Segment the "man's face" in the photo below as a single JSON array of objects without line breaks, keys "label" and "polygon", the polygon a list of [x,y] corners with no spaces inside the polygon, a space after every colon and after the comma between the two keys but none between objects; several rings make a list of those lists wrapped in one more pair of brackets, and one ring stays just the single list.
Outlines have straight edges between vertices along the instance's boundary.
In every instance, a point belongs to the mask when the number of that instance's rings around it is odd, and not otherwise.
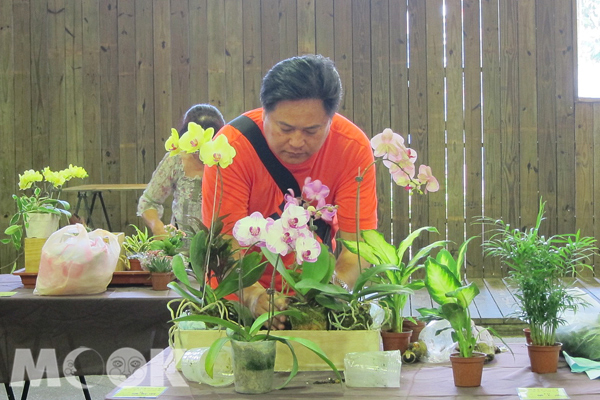
[{"label": "man's face", "polygon": [[265,112],[263,116],[265,138],[271,149],[282,161],[292,164],[300,164],[309,158],[321,148],[329,132],[331,118],[326,114],[322,100],[314,99],[280,101],[271,112]]}]

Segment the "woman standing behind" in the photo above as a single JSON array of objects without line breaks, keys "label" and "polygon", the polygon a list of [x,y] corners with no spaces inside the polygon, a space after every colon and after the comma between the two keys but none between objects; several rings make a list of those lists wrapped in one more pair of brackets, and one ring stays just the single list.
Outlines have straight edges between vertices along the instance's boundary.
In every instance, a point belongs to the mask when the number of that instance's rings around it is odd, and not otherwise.
[{"label": "woman standing behind", "polygon": [[[173,195],[171,224],[175,226],[187,225],[189,216],[201,219],[202,197],[202,179],[204,166],[199,157],[199,153],[186,154],[182,153],[171,156],[167,152],[157,167],[147,187],[140,198],[137,211],[137,215],[141,217],[155,236],[167,236],[165,225],[161,219],[164,213],[164,203],[169,196]],[[217,108],[209,104],[198,104],[191,107],[186,113],[179,131],[180,137],[187,131],[189,122],[195,122],[204,129],[213,128],[215,134],[225,123],[223,116]]]}]

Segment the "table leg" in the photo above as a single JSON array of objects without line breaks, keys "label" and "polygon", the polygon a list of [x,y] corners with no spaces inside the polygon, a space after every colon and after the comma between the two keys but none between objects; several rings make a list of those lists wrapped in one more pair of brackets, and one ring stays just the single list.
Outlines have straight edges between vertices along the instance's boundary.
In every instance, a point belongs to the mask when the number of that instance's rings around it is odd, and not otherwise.
[{"label": "table leg", "polygon": [[15,400],[14,393],[10,384],[11,383],[6,382],[5,384],[4,382],[6,392],[7,394],[7,399],[10,400]]},{"label": "table leg", "polygon": [[100,200],[102,208],[104,213],[105,219],[107,223],[108,231],[112,232],[112,230],[109,218],[105,204],[103,199],[102,192],[98,192],[98,196]]},{"label": "table leg", "polygon": [[94,191],[92,197],[91,204],[88,210],[89,211],[88,216],[86,223],[89,227],[92,227],[91,222],[92,213],[95,205],[96,198],[99,192]]},{"label": "table leg", "polygon": [[85,378],[82,374],[81,376],[78,376],[81,384],[85,399],[88,400],[92,400],[91,397]]}]

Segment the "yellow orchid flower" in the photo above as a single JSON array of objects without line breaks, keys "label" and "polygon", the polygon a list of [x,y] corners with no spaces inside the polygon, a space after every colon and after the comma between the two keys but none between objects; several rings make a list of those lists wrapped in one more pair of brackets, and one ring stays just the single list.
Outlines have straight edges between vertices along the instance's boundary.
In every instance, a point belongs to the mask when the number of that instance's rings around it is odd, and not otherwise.
[{"label": "yellow orchid flower", "polygon": [[25,170],[23,174],[19,174],[19,189],[24,190],[30,188],[34,182],[40,182],[44,179],[41,173],[32,169],[29,170]]},{"label": "yellow orchid flower", "polygon": [[170,156],[173,156],[181,152],[182,150],[179,146],[179,136],[178,131],[174,128],[172,128],[171,132],[171,136],[169,137],[165,143],[165,147],[166,151],[170,152]]},{"label": "yellow orchid flower", "polygon": [[212,166],[218,164],[221,168],[225,168],[231,164],[236,154],[236,150],[229,144],[226,136],[221,135],[203,145],[200,150],[200,158],[202,162],[208,166]]},{"label": "yellow orchid flower", "polygon": [[71,176],[72,179],[72,177],[79,178],[83,178],[88,177],[88,174],[86,170],[82,167],[74,166],[71,164],[69,164],[68,170]]},{"label": "yellow orchid flower", "polygon": [[179,144],[182,150],[188,153],[194,153],[200,150],[203,144],[211,140],[214,130],[213,128],[209,128],[205,130],[198,124],[191,121],[188,125],[188,130],[183,134],[179,140]]},{"label": "yellow orchid flower", "polygon": [[62,186],[65,182],[65,178],[64,174],[50,170],[47,166],[42,172],[45,180],[50,183],[55,187],[57,187]]}]

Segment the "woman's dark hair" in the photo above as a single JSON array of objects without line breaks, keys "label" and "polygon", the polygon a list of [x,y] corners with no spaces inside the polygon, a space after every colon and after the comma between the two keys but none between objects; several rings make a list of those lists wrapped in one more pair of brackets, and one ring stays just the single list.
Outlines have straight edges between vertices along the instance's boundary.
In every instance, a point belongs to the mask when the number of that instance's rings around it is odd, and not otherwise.
[{"label": "woman's dark hair", "polygon": [[213,128],[216,134],[225,124],[224,117],[218,109],[212,105],[208,104],[198,104],[191,107],[185,114],[179,132],[180,136],[187,131],[189,122],[194,122],[200,125],[204,129]]},{"label": "woman's dark hair", "polygon": [[342,95],[342,87],[339,75],[332,60],[320,55],[304,55],[283,60],[273,66],[263,79],[260,94],[260,98],[263,108],[268,112],[272,111],[280,101],[293,100],[318,99],[322,100],[327,115],[332,116],[338,109]]}]

